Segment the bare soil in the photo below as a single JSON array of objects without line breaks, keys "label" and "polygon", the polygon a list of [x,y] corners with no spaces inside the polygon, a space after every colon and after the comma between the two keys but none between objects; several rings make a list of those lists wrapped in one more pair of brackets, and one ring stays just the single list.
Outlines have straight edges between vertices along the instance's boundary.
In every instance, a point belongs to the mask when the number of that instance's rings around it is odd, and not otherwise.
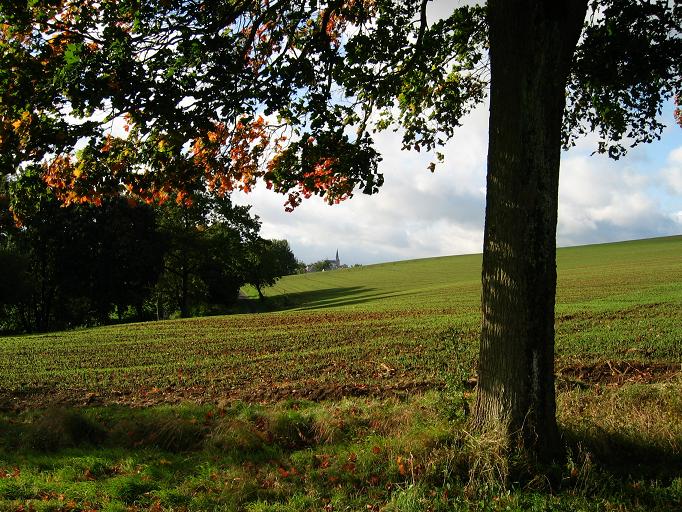
[{"label": "bare soil", "polygon": [[[96,392],[86,389],[51,389],[44,387],[31,389],[18,393],[0,389],[0,412],[20,411],[30,409],[42,409],[57,406],[77,406],[122,405],[138,407],[189,402],[206,404],[239,400],[252,403],[270,403],[288,399],[302,399],[314,401],[337,400],[346,397],[367,397],[372,398],[403,397],[410,394],[443,388],[443,382],[432,380],[409,380],[397,378],[387,378],[376,384],[321,382],[314,379],[303,381],[281,383],[269,382],[242,388],[226,388],[195,385],[172,385],[164,388],[144,387],[133,390],[109,390],[105,392]],[[578,387],[587,388],[599,386],[621,386],[634,383],[647,384],[673,381],[682,377],[682,363],[647,363],[631,361],[607,361],[588,364],[578,363],[557,366],[557,387],[562,390]],[[476,378],[472,377],[464,385],[471,390],[476,387]]]},{"label": "bare soil", "polygon": [[605,361],[589,364],[574,364],[558,368],[557,381],[560,389],[575,386],[589,387],[597,385],[618,386],[636,383],[647,384],[672,381],[682,376],[682,363],[648,363],[632,361]]}]

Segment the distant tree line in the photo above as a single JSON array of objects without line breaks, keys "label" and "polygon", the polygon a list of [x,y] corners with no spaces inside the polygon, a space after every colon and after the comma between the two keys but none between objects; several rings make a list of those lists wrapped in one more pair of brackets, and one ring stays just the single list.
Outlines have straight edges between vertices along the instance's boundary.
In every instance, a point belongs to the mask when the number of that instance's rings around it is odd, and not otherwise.
[{"label": "distant tree line", "polygon": [[332,270],[337,268],[334,260],[323,259],[310,264],[306,269],[310,272],[320,272]]},{"label": "distant tree line", "polygon": [[0,264],[0,330],[7,332],[37,332],[89,325],[224,313],[234,308],[242,285],[252,284],[263,298],[263,288],[272,285],[280,276],[295,273],[300,266],[285,240],[265,240],[259,236],[260,223],[249,211],[249,207],[233,205],[229,199],[195,192],[191,201],[175,201],[173,197],[159,205],[151,206],[128,195],[102,197],[98,204],[76,202],[65,206],[45,183],[39,170],[26,169],[17,179],[0,185]]}]

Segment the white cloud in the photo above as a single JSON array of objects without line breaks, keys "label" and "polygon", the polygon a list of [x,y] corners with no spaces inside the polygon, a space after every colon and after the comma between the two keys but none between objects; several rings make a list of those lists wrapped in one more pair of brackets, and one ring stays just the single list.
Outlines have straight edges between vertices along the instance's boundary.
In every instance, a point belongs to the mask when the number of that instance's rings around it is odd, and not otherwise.
[{"label": "white cloud", "polygon": [[661,173],[663,180],[666,184],[670,192],[677,195],[682,195],[682,146],[670,152],[668,156],[667,166],[663,169]]},{"label": "white cloud", "polygon": [[666,212],[660,201],[661,197],[655,177],[640,169],[634,163],[646,162],[645,158],[635,156],[629,160],[625,158],[615,162],[602,157],[592,157],[581,155],[574,156],[564,153],[560,183],[558,238],[559,245],[570,245],[659,236],[677,233],[682,225],[672,212]]},{"label": "white cloud", "polygon": [[[272,194],[261,185],[250,195],[240,197],[239,202],[252,204],[263,222],[262,236],[288,239],[297,257],[307,262],[333,257],[338,247],[343,263],[366,263],[475,252],[481,252],[483,234],[488,112],[487,105],[482,105],[467,118],[445,150],[446,162],[432,174],[426,169],[433,156],[400,151],[399,134],[388,132],[377,135],[377,146],[384,158],[380,166],[386,182],[377,196],[365,196],[360,194],[340,205],[328,206],[318,198],[310,198],[292,213],[284,213],[284,196]],[[563,154],[560,186],[558,242],[562,246],[677,234],[682,231],[682,210],[674,192],[682,163],[682,148],[669,150],[667,162],[660,152],[679,134],[675,131],[668,131],[661,142],[633,150],[616,163],[601,155],[589,156],[595,146],[586,141],[572,151]]]}]

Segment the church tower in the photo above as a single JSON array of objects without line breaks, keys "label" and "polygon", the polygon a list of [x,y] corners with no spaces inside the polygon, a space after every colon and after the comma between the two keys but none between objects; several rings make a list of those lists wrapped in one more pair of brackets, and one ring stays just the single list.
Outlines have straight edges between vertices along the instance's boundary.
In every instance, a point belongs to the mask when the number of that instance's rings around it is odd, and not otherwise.
[{"label": "church tower", "polygon": [[340,261],[338,249],[337,248],[335,262],[337,267],[340,267]]}]

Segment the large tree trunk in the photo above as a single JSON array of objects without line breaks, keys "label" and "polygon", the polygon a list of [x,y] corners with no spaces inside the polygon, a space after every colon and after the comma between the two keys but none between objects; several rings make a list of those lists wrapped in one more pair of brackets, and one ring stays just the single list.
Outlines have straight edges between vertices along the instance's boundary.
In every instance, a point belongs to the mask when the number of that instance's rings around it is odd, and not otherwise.
[{"label": "large tree trunk", "polygon": [[483,312],[476,419],[480,428],[503,427],[512,441],[542,460],[552,459],[560,445],[555,413],[554,366],[554,312],[556,281],[555,251],[562,116],[565,104],[565,87],[572,57],[587,9],[587,0],[489,0],[491,92],[486,212],[482,277],[483,285],[482,306]]}]

